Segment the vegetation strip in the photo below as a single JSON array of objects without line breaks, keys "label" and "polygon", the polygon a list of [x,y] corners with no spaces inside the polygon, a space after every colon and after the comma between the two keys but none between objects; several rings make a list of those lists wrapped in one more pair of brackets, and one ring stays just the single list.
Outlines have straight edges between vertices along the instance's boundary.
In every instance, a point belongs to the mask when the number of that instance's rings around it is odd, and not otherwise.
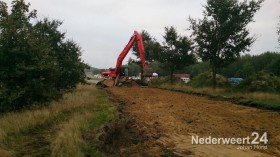
[{"label": "vegetation strip", "polygon": [[26,111],[4,115],[0,118],[0,122],[8,119],[12,123],[17,124],[19,120],[12,117],[21,117],[18,115],[26,116],[27,112],[31,117],[37,118],[35,113],[42,110],[43,113],[50,110],[53,110],[53,114],[45,114],[41,121],[31,118],[35,122],[27,122],[18,129],[17,130],[17,125],[10,124],[11,129],[2,130],[0,144],[0,154],[7,156],[26,156],[24,155],[33,156],[86,156],[103,156],[101,152],[100,152],[89,143],[83,140],[83,134],[88,131],[96,127],[107,124],[117,117],[116,109],[112,102],[108,98],[106,92],[96,88],[95,86],[84,85],[79,87],[74,93],[66,95],[61,101],[44,108],[32,111]]},{"label": "vegetation strip", "polygon": [[9,148],[13,148],[17,152],[17,156],[31,155],[40,156],[49,156],[51,152],[50,148],[49,146],[51,142],[49,138],[49,137],[56,132],[55,126],[61,123],[70,119],[74,113],[78,112],[81,108],[75,108],[75,109],[63,111],[57,115],[46,120],[44,123],[38,124],[32,127],[17,133],[12,133],[5,139],[5,143]]},{"label": "vegetation strip", "polygon": [[212,99],[214,99],[230,101],[236,104],[240,104],[241,105],[254,107],[264,109],[275,111],[280,111],[280,105],[275,102],[258,101],[252,100],[249,98],[240,97],[236,97],[233,95],[229,96],[212,94],[204,92],[198,92],[190,90],[186,90],[182,88],[178,88],[170,86],[152,86],[155,88],[174,91],[179,92],[190,94],[192,94],[202,96],[207,96]]}]

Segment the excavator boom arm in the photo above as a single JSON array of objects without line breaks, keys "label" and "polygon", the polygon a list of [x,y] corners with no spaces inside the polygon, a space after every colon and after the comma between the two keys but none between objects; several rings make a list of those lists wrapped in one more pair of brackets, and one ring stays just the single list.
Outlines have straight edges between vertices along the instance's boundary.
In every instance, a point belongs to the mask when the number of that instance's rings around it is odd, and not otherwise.
[{"label": "excavator boom arm", "polygon": [[142,37],[137,31],[134,31],[134,33],[130,40],[121,53],[118,57],[114,73],[115,73],[116,76],[119,72],[121,68],[122,64],[123,61],[126,56],[132,47],[135,42],[137,42],[137,44],[139,52],[140,58],[142,63],[142,67],[144,68],[146,67],[146,63],[144,55],[144,49]]},{"label": "excavator boom arm", "polygon": [[[119,79],[122,75],[121,71],[122,65],[122,63],[124,59],[136,41],[136,43],[139,51],[139,55],[142,63],[143,72],[144,70],[143,76],[151,77],[152,75],[152,73],[147,71],[150,69],[146,63],[144,53],[144,47],[142,37],[137,31],[134,31],[134,33],[130,40],[118,57],[115,69],[111,69],[110,71],[103,71],[102,74],[105,77],[110,79],[104,79],[104,80],[97,83],[97,85],[101,85],[107,87],[113,87],[117,85],[119,81]],[[141,85],[147,85],[146,83],[142,82],[141,81]],[[142,74],[141,77],[142,79]],[[113,83],[112,81],[113,79]]]}]

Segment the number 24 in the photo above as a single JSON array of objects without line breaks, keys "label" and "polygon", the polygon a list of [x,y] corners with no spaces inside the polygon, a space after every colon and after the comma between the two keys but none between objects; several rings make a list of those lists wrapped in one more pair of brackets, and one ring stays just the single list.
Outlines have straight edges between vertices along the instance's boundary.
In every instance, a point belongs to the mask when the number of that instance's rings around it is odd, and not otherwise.
[{"label": "number 24", "polygon": [[[252,144],[260,144],[258,143],[263,142],[265,144],[269,143],[268,142],[267,136],[267,132],[264,132],[262,136],[259,138],[259,133],[258,132],[254,132],[250,135],[254,137],[254,138],[251,143]],[[256,140],[260,139],[259,140],[259,141]]]}]

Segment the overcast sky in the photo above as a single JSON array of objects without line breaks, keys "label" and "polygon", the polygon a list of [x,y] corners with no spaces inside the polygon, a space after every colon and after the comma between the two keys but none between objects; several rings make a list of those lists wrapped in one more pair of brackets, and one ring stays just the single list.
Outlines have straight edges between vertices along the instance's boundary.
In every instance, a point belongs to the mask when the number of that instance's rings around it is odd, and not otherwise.
[{"label": "overcast sky", "polygon": [[[119,54],[127,43],[135,30],[139,31],[146,30],[159,41],[162,42],[162,37],[165,26],[175,26],[180,34],[184,35],[188,33],[187,28],[190,26],[187,20],[189,16],[196,18],[202,17],[202,5],[206,4],[206,0],[84,0],[80,1],[72,0],[25,0],[31,3],[31,9],[37,9],[39,18],[48,17],[55,19],[64,20],[61,30],[66,31],[67,38],[72,39],[78,43],[83,49],[82,59],[87,63],[92,66],[100,68],[105,68],[114,67]],[[257,39],[251,49],[250,54],[259,54],[268,51],[280,51],[277,39],[276,29],[280,19],[280,0],[266,0],[263,4],[262,8],[257,12],[254,18],[255,22],[249,25],[248,27],[252,35],[256,35]],[[131,54],[129,54],[123,62],[126,63]],[[3,0],[9,4],[12,0]]]}]

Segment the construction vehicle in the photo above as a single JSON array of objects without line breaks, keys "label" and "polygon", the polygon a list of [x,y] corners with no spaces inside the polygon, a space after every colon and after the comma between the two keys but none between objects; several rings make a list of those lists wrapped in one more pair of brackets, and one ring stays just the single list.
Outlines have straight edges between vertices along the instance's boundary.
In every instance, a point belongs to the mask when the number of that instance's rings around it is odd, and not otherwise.
[{"label": "construction vehicle", "polygon": [[[128,43],[118,57],[116,65],[117,66],[113,69],[109,69],[108,71],[104,71],[101,73],[105,79],[104,80],[99,82],[97,85],[102,85],[106,87],[113,87],[119,84],[120,83],[122,84],[127,82],[131,82],[132,81],[128,81],[128,78],[125,73],[126,70],[125,69],[122,65],[122,63],[124,59],[134,44],[135,43],[136,43],[139,51],[140,61],[141,59],[141,64],[143,71],[143,78],[152,76],[152,72],[151,68],[148,68],[148,65],[145,59],[144,52],[144,47],[142,37],[137,31],[134,31],[134,33],[130,39]],[[141,85],[145,85],[146,84],[144,80],[145,79],[141,79],[141,82],[137,82],[140,83]]]}]

